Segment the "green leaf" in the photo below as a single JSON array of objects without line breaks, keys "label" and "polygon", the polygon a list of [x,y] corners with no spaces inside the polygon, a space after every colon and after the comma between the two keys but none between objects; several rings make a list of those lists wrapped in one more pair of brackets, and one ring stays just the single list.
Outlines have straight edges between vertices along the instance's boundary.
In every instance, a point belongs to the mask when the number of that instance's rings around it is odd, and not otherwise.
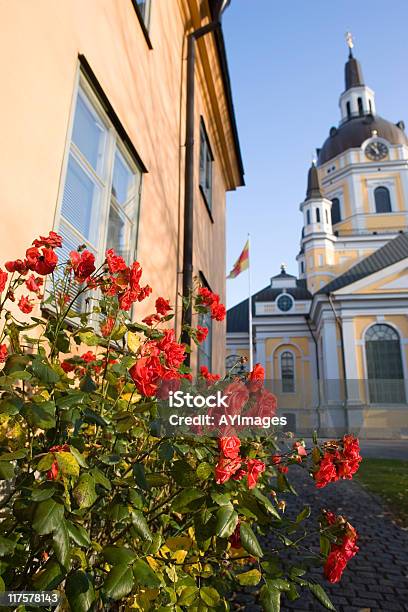
[{"label": "green leaf", "polygon": [[37,502],[43,501],[52,497],[55,493],[57,489],[52,482],[45,482],[40,487],[33,489],[30,496],[32,501]]},{"label": "green leaf", "polygon": [[46,471],[50,469],[55,459],[53,453],[47,453],[47,454],[41,457],[37,465],[37,470],[41,472],[42,471]]},{"label": "green leaf", "polygon": [[303,510],[296,516],[295,522],[298,523],[299,523],[308,518],[309,518],[310,514],[311,514],[311,510],[310,506],[305,506]]},{"label": "green leaf", "polygon": [[241,523],[240,528],[240,536],[242,545],[244,549],[252,555],[256,557],[263,557],[263,552],[255,535],[252,530],[250,526],[245,523]]},{"label": "green leaf", "polygon": [[37,358],[32,361],[32,369],[35,376],[37,378],[42,382],[46,384],[53,384],[57,383],[60,379],[59,375],[55,372],[51,366]]},{"label": "green leaf", "polygon": [[213,467],[210,463],[202,462],[204,463],[200,463],[196,470],[197,477],[201,480],[207,480],[213,473]]},{"label": "green leaf", "polygon": [[149,488],[148,484],[146,480],[145,471],[143,464],[137,463],[136,462],[133,466],[132,470],[133,472],[133,476],[137,484],[141,489],[146,490]]},{"label": "green leaf", "polygon": [[16,371],[10,374],[9,374],[8,378],[12,380],[29,380],[33,377],[32,376],[28,371]]},{"label": "green leaf", "polygon": [[172,460],[174,453],[174,449],[172,445],[169,441],[167,441],[160,445],[160,447],[158,453],[159,457],[164,461],[168,462]]},{"label": "green leaf", "polygon": [[103,590],[107,597],[114,600],[120,600],[130,593],[133,587],[134,579],[132,569],[126,564],[120,564],[114,566],[109,573],[103,585]]},{"label": "green leaf", "polygon": [[66,573],[61,567],[59,563],[52,557],[46,562],[46,564],[42,570],[36,574],[34,576],[32,580],[36,590],[44,591],[45,590],[51,590],[57,587],[62,581],[66,577]]},{"label": "green leaf", "polygon": [[4,462],[0,462],[0,480],[8,480],[13,478],[14,476],[15,466],[11,463]]},{"label": "green leaf", "polygon": [[21,411],[21,413],[32,428],[50,429],[56,426],[55,416],[55,410],[56,408],[54,402],[50,401],[39,403],[34,403],[26,404]]},{"label": "green leaf", "polygon": [[330,553],[331,544],[330,540],[326,537],[322,535],[320,535],[320,550],[323,555],[326,556]]},{"label": "green leaf", "polygon": [[87,332],[82,332],[78,333],[79,338],[80,338],[82,343],[86,344],[88,346],[96,346],[100,344],[100,340],[98,336],[92,331],[85,331]]},{"label": "green leaf", "polygon": [[92,475],[88,473],[83,473],[80,477],[77,485],[73,490],[73,495],[80,509],[89,507],[97,500],[97,495],[95,489],[95,481]]},{"label": "green leaf", "polygon": [[77,612],[87,612],[90,610],[95,599],[95,594],[93,585],[87,574],[78,570],[68,576],[65,586],[65,591],[71,610]]},{"label": "green leaf", "polygon": [[173,500],[171,505],[171,509],[176,512],[189,512],[188,508],[189,504],[198,499],[202,498],[205,494],[202,490],[194,488],[188,488],[181,491]]},{"label": "green leaf", "polygon": [[27,454],[27,450],[23,448],[17,450],[13,452],[9,452],[1,454],[0,457],[0,461],[11,461],[18,460],[24,458]]},{"label": "green leaf", "polygon": [[281,517],[279,513],[271,501],[271,500],[266,497],[266,496],[262,494],[258,488],[254,488],[252,492],[253,494],[269,513],[273,515],[275,519],[281,520]]},{"label": "green leaf", "polygon": [[152,541],[152,535],[145,518],[142,512],[139,510],[132,509],[131,511],[132,519],[132,523],[134,528],[140,537],[144,540]]},{"label": "green leaf", "polygon": [[208,606],[213,607],[217,606],[220,600],[220,596],[218,592],[215,588],[211,587],[202,587],[199,592],[201,600]]},{"label": "green leaf", "polygon": [[326,609],[334,611],[336,610],[335,606],[332,603],[330,599],[321,585],[316,583],[316,584],[309,583],[309,589],[315,597]]},{"label": "green leaf", "polygon": [[90,472],[92,475],[95,481],[95,483],[100,485],[105,488],[105,489],[110,491],[112,487],[111,483],[101,471],[97,468],[93,468]]},{"label": "green leaf", "polygon": [[280,612],[280,604],[281,592],[275,589],[269,588],[266,584],[261,588],[260,595],[260,601],[264,612]]},{"label": "green leaf", "polygon": [[150,474],[146,474],[146,478],[147,484],[149,488],[161,487],[169,483],[169,477],[164,474],[156,473],[148,473]]},{"label": "green leaf", "polygon": [[186,586],[181,593],[177,603],[181,606],[190,606],[194,603],[197,598],[199,594],[198,588],[195,586]]},{"label": "green leaf", "polygon": [[211,497],[215,503],[221,506],[227,505],[230,504],[231,496],[231,494],[227,493],[225,493],[211,492]]},{"label": "green leaf", "polygon": [[59,468],[64,476],[72,476],[77,477],[79,474],[79,466],[77,460],[71,452],[59,451],[55,453]]},{"label": "green leaf", "polygon": [[135,579],[137,584],[150,588],[157,588],[161,585],[161,581],[156,574],[148,564],[142,559],[138,559],[133,566],[133,571]]},{"label": "green leaf", "polygon": [[70,451],[79,465],[84,468],[85,468],[89,467],[84,457],[78,450],[75,446],[71,445],[70,447]]},{"label": "green leaf", "polygon": [[6,538],[1,536],[0,537],[0,557],[12,555],[16,546],[17,542]]},{"label": "green leaf", "polygon": [[281,578],[275,578],[271,579],[267,579],[266,581],[269,587],[272,588],[276,589],[280,591],[289,591],[290,587],[290,583],[286,580]]},{"label": "green leaf", "polygon": [[87,373],[81,380],[79,386],[80,390],[84,392],[85,393],[91,393],[97,389],[97,387],[95,383],[89,373]]},{"label": "green leaf", "polygon": [[21,399],[13,397],[9,397],[0,401],[0,413],[6,415],[13,416],[19,413],[24,404],[24,403]]},{"label": "green leaf", "polygon": [[68,408],[82,404],[87,399],[87,395],[85,393],[78,391],[73,391],[56,399],[57,406],[63,409]]},{"label": "green leaf", "polygon": [[3,370],[5,374],[11,374],[12,372],[24,370],[27,365],[30,361],[30,357],[28,355],[12,354],[7,357],[6,363]]},{"label": "green leaf", "polygon": [[197,476],[195,471],[187,461],[183,460],[179,460],[174,462],[171,472],[173,477],[177,484],[183,487],[189,487],[195,484],[197,480]]},{"label": "green leaf", "polygon": [[69,535],[74,542],[79,546],[85,547],[89,546],[91,541],[87,530],[82,526],[68,521],[66,522]]},{"label": "green leaf", "polygon": [[54,530],[53,537],[53,547],[56,557],[61,565],[66,569],[68,569],[70,561],[70,551],[69,538],[67,526],[65,520],[62,520],[58,528]]},{"label": "green leaf", "polygon": [[216,535],[222,538],[229,538],[232,534],[237,526],[238,520],[238,515],[234,508],[232,504],[228,504],[219,508],[216,515]]},{"label": "green leaf", "polygon": [[130,565],[137,557],[136,553],[132,550],[124,546],[108,546],[103,549],[103,555],[106,560],[109,564],[115,565],[124,564]]},{"label": "green leaf", "polygon": [[256,569],[253,569],[246,572],[236,575],[235,577],[239,584],[243,586],[254,586],[258,584],[262,576],[260,571]]},{"label": "green leaf", "polygon": [[39,535],[45,535],[51,533],[59,527],[64,517],[64,506],[58,503],[52,499],[48,499],[39,503],[34,514],[34,518],[32,526]]}]

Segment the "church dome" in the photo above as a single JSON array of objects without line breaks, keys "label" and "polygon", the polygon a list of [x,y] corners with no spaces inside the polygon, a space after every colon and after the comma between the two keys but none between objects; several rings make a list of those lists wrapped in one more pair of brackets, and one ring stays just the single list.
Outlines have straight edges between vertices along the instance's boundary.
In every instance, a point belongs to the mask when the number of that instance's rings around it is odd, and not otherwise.
[{"label": "church dome", "polygon": [[330,134],[319,151],[318,158],[318,165],[322,165],[331,159],[351,148],[359,148],[365,140],[375,135],[386,140],[393,145],[403,144],[408,146],[408,138],[404,131],[404,126],[402,122],[395,124],[384,119],[377,115],[366,115],[352,118],[344,122],[337,128],[331,128]]}]

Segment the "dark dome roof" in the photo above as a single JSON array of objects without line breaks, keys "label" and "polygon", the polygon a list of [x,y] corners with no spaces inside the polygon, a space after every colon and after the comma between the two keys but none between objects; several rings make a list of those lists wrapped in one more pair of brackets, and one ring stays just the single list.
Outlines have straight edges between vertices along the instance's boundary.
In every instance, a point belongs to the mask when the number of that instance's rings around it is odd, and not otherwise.
[{"label": "dark dome roof", "polygon": [[338,128],[332,128],[328,137],[319,152],[318,161],[318,165],[321,165],[340,154],[351,148],[359,148],[364,141],[372,136],[372,131],[376,129],[378,137],[385,139],[392,144],[404,144],[408,146],[408,138],[402,128],[378,116],[366,115],[365,116],[353,118],[344,123]]}]

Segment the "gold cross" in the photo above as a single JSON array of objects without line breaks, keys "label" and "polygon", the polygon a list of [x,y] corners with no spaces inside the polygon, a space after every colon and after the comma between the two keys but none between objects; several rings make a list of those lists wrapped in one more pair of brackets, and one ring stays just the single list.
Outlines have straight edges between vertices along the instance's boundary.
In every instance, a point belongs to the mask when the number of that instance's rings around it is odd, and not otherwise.
[{"label": "gold cross", "polygon": [[346,32],[345,36],[346,42],[349,48],[349,49],[353,49],[354,45],[353,37],[351,32]]}]

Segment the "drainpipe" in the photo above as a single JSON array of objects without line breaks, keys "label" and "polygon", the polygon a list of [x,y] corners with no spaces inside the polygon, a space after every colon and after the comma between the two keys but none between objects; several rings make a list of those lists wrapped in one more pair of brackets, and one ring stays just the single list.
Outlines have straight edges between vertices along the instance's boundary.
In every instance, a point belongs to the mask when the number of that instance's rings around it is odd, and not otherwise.
[{"label": "drainpipe", "polygon": [[341,351],[343,373],[344,387],[344,409],[345,419],[346,433],[348,433],[349,429],[348,404],[348,395],[347,380],[346,367],[344,345],[344,339],[341,318],[337,314],[334,307],[332,294],[330,292],[328,295],[330,305],[332,309],[339,331]]},{"label": "drainpipe", "polygon": [[318,388],[318,404],[316,408],[317,424],[317,428],[320,432],[321,424],[321,416],[320,412],[321,404],[321,392],[320,369],[318,353],[318,344],[310,324],[310,316],[306,313],[305,318],[310,334],[313,339],[315,346],[316,365],[316,369]]},{"label": "drainpipe", "polygon": [[[187,54],[186,115],[185,172],[184,217],[183,248],[183,275],[182,292],[184,300],[190,305],[183,312],[182,325],[190,327],[192,323],[192,309],[190,297],[193,287],[193,264],[194,196],[194,142],[195,120],[195,62],[196,58],[195,49],[197,40],[221,27],[220,19],[222,13],[229,4],[229,0],[218,2],[215,18],[209,23],[188,34]],[[190,348],[190,338],[188,332],[184,330],[182,334],[182,341]],[[190,353],[188,353],[185,362],[188,367],[190,364]]]}]

